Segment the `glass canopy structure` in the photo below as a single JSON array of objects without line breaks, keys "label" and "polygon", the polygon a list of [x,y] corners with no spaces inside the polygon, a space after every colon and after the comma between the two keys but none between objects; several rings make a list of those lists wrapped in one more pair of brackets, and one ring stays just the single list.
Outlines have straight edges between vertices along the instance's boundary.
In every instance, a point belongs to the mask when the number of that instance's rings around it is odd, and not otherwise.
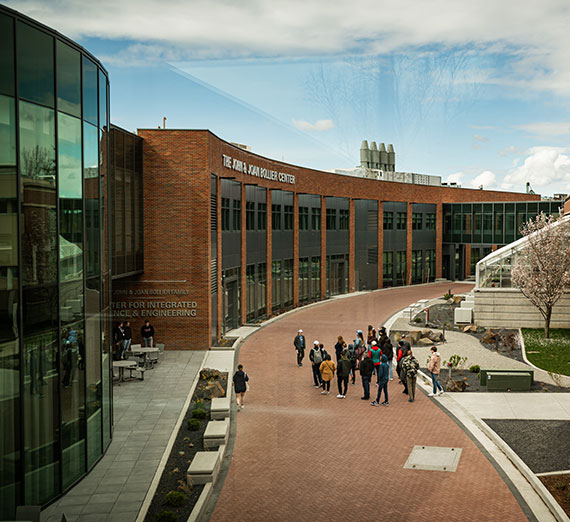
[{"label": "glass canopy structure", "polygon": [[[516,264],[517,258],[527,247],[528,241],[528,237],[522,237],[516,241],[493,252],[477,263],[476,268],[476,289],[485,288],[512,288],[511,275],[511,269]],[[566,215],[560,220],[553,226],[566,226],[570,221],[570,215]]]}]

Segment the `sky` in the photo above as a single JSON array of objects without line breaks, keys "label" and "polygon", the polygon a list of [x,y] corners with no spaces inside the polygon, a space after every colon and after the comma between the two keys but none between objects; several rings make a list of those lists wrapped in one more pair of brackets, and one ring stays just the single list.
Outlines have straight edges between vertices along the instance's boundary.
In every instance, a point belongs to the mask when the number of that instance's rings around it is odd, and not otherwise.
[{"label": "sky", "polygon": [[547,196],[570,191],[570,1],[550,0],[522,4],[517,0],[431,0],[335,0],[239,0],[99,0],[95,3],[78,0],[13,0],[5,4],[67,35],[98,57],[109,72],[111,85],[111,122],[129,130],[158,127],[166,116],[166,127],[208,129],[224,140],[245,144],[260,155],[319,170],[357,167],[362,140],[394,144],[397,171],[437,175],[466,187],[523,192],[528,181],[535,192]]}]

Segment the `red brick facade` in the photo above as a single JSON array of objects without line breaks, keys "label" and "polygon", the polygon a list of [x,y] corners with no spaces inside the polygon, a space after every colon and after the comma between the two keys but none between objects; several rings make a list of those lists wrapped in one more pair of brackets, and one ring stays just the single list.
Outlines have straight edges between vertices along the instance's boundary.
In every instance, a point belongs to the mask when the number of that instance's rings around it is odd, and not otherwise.
[{"label": "red brick facade", "polygon": [[[255,184],[270,189],[288,190],[294,192],[294,306],[299,302],[297,283],[299,268],[298,194],[321,194],[321,252],[326,252],[326,196],[349,198],[350,219],[349,226],[349,292],[355,289],[354,261],[355,233],[354,203],[356,199],[378,200],[378,286],[382,287],[383,232],[383,201],[407,202],[407,280],[411,281],[412,225],[412,203],[433,203],[437,209],[436,238],[436,277],[441,277],[442,228],[442,204],[457,202],[527,201],[541,197],[525,194],[417,185],[357,178],[304,168],[268,159],[231,145],[205,130],[139,130],[139,135],[144,138],[144,184],[145,270],[143,275],[128,281],[118,280],[114,282],[114,298],[117,318],[130,316],[136,343],[140,326],[147,315],[156,330],[156,341],[165,343],[167,349],[208,349],[213,329],[220,337],[223,309],[221,290],[217,294],[217,324],[212,325],[211,301],[210,178],[213,173],[217,178],[217,243],[218,261],[221,257],[220,178],[231,178],[242,184],[241,197],[241,321],[245,323],[246,297],[246,213],[245,184]],[[222,155],[250,165],[295,176],[294,184],[251,175],[223,166]],[[272,237],[271,228],[271,191],[267,189],[267,281],[266,300],[269,311],[272,303],[271,268]],[[326,294],[326,258],[322,254],[321,271],[321,298]],[[221,262],[217,262],[216,277],[219,291],[222,283]]]}]

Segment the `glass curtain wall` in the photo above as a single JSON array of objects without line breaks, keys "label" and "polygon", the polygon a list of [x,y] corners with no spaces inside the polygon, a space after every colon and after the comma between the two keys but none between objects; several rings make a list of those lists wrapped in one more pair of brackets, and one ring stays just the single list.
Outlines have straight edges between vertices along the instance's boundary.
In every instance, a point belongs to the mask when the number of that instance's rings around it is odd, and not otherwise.
[{"label": "glass curtain wall", "polygon": [[106,144],[108,82],[106,72],[78,46],[15,12],[0,5],[0,242],[0,519],[14,518],[16,505],[25,504],[46,504],[76,482],[102,454],[110,439],[111,427],[109,366],[103,372],[102,355],[104,320],[101,311],[108,308],[109,292],[103,299],[101,266],[103,230],[102,181]]}]

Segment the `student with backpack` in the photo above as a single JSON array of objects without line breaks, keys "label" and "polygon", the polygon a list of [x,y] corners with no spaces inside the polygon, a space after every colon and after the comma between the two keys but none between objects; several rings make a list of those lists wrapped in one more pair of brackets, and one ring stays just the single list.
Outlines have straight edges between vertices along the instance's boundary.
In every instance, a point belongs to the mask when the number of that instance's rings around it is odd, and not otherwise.
[{"label": "student with backpack", "polygon": [[383,353],[380,366],[378,378],[379,382],[377,397],[375,401],[371,402],[371,406],[379,406],[382,392],[383,390],[384,392],[385,401],[381,403],[384,407],[389,405],[388,398],[388,372],[387,357]]},{"label": "student with backpack", "polygon": [[402,370],[402,363],[407,351],[406,345],[404,341],[400,340],[398,343],[397,356],[397,366],[396,371],[401,383],[404,388],[402,393],[408,394],[407,384],[407,380]]},{"label": "student with backpack", "polygon": [[330,383],[334,376],[336,369],[336,365],[331,359],[330,355],[327,354],[324,361],[321,364],[319,368],[322,380],[322,386],[323,390],[321,393],[326,395],[330,394]]},{"label": "student with backpack", "polygon": [[356,351],[357,355],[357,365],[359,365],[366,350],[365,344],[362,331],[361,330],[357,330],[357,336],[354,342],[354,347]]},{"label": "student with backpack", "polygon": [[378,346],[376,341],[372,341],[370,349],[367,355],[372,359],[374,367],[374,372],[377,376],[377,385],[379,382],[379,368],[380,368],[382,352]]},{"label": "student with backpack", "polygon": [[234,392],[235,390],[238,411],[245,406],[244,402],[246,393],[248,388],[249,377],[243,369],[243,365],[239,364],[233,378]]},{"label": "student with backpack", "polygon": [[357,354],[353,344],[349,344],[348,347],[347,353],[347,357],[351,364],[352,381],[351,382],[353,386],[355,383],[356,374],[357,366]]},{"label": "student with backpack", "polygon": [[393,370],[392,368],[393,364],[393,360],[394,354],[393,347],[389,338],[386,337],[384,342],[381,346],[382,355],[386,355],[387,359],[388,369],[389,367],[390,380],[393,380]]},{"label": "student with backpack", "polygon": [[415,398],[415,391],[416,385],[417,373],[419,369],[419,363],[412,353],[412,349],[408,349],[406,355],[402,361],[402,371],[407,381],[407,389],[409,397],[409,402],[414,402]]},{"label": "student with backpack", "polygon": [[343,351],[346,347],[346,343],[341,335],[339,335],[337,339],[337,343],[335,345],[335,352],[337,363],[340,361],[341,355]]},{"label": "student with backpack", "polygon": [[359,368],[361,376],[364,395],[361,399],[364,400],[369,400],[370,396],[370,383],[372,374],[374,370],[374,365],[372,361],[369,357],[366,356],[365,355],[360,363]]},{"label": "student with backpack", "polygon": [[320,366],[324,359],[322,350],[319,345],[319,341],[315,340],[313,347],[310,351],[309,358],[312,364],[312,370],[315,388],[321,388],[323,381],[320,372]]}]

